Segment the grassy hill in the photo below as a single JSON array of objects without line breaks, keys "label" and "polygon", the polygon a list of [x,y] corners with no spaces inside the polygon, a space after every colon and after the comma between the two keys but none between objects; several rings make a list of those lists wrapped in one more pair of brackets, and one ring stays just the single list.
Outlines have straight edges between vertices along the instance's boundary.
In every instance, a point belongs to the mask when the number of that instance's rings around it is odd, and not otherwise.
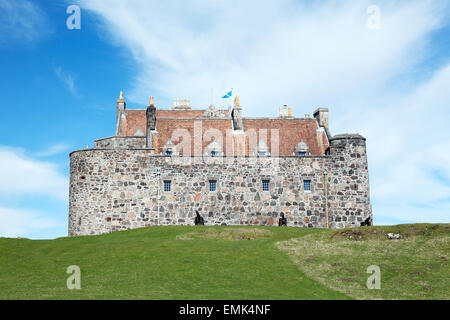
[{"label": "grassy hill", "polygon": [[[112,233],[107,235],[37,240],[0,238],[0,299],[381,299],[449,299],[450,270],[448,262],[450,243],[450,224],[431,225],[418,224],[383,227],[368,227],[339,230],[241,226],[234,227],[172,226],[146,228]],[[66,268],[72,264],[81,268],[81,290],[68,290],[66,286]],[[366,285],[367,275],[366,270],[369,265],[378,265],[381,269],[381,290],[367,290]],[[387,240],[386,232],[400,233],[404,238],[400,240]]]}]

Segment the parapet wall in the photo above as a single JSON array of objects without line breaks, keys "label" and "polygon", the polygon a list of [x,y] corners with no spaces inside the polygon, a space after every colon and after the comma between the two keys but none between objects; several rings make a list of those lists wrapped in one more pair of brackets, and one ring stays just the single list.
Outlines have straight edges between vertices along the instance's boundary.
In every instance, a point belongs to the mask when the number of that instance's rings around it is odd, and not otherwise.
[{"label": "parapet wall", "polygon": [[138,149],[145,148],[146,140],[146,136],[115,136],[106,138],[99,139],[94,141],[94,147],[101,149]]},{"label": "parapet wall", "polygon": [[[108,233],[114,231],[156,225],[193,225],[196,209],[203,216],[207,225],[277,225],[280,213],[284,211],[289,226],[308,227],[327,227],[326,214],[329,227],[359,226],[362,221],[371,215],[365,144],[364,138],[332,140],[331,156],[307,157],[251,158],[182,157],[154,156],[152,150],[142,149],[128,150],[96,149],[82,150],[71,153],[70,201],[69,212],[69,236]],[[217,180],[217,191],[209,191],[209,180]],[[262,191],[262,180],[270,180],[270,191]],[[164,192],[164,180],[171,181],[171,192]],[[311,180],[311,191],[304,191],[304,180]],[[329,210],[324,210],[327,202]]]}]

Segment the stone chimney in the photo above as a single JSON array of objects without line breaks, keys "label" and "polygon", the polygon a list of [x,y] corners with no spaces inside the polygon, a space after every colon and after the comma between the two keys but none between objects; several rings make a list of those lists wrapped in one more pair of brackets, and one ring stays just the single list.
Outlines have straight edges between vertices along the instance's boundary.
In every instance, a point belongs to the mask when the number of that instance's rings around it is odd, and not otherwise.
[{"label": "stone chimney", "polygon": [[236,96],[234,102],[232,113],[233,124],[234,130],[241,130],[243,129],[242,110],[242,109],[239,103],[239,96]]},{"label": "stone chimney", "polygon": [[313,113],[314,117],[318,122],[319,126],[322,127],[326,128],[327,133],[329,133],[329,127],[328,112],[328,108],[319,108]]},{"label": "stone chimney", "polygon": [[124,92],[120,91],[120,95],[118,101],[117,99],[116,122],[116,131],[115,136],[119,135],[121,126],[121,120],[125,114],[126,104],[123,97],[123,93]]},{"label": "stone chimney", "polygon": [[152,148],[152,136],[151,131],[156,129],[156,108],[154,105],[153,96],[150,97],[149,105],[146,110],[146,148]]}]

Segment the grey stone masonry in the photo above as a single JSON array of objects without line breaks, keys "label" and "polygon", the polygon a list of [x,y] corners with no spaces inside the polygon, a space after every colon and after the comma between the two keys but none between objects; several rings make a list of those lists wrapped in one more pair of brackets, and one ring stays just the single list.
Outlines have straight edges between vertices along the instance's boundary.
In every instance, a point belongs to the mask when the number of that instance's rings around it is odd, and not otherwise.
[{"label": "grey stone masonry", "polygon": [[100,149],[138,149],[145,148],[146,142],[146,136],[114,136],[106,138],[99,139],[94,141],[94,147]]},{"label": "grey stone masonry", "polygon": [[[145,145],[145,137],[134,137],[129,145],[116,137],[96,141],[96,148],[71,152],[70,158],[69,236],[99,234],[120,230],[159,225],[194,225],[195,209],[205,218],[205,225],[277,225],[281,211],[286,215],[288,226],[307,227],[324,227],[339,228],[360,225],[362,221],[372,216],[369,194],[369,183],[365,139],[358,135],[338,135],[331,138],[329,155],[319,156],[253,158],[249,157],[183,157],[154,155],[153,150],[138,147]],[[263,190],[263,180],[269,180],[269,190]],[[123,148],[112,148],[106,142]],[[310,190],[305,190],[305,185],[310,186]]]}]

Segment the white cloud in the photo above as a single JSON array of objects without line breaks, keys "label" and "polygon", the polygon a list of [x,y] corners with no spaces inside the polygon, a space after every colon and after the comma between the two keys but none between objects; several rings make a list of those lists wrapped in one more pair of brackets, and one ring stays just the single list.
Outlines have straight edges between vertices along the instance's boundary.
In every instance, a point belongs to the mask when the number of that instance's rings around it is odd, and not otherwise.
[{"label": "white cloud", "polygon": [[39,212],[31,210],[16,209],[10,208],[0,207],[0,237],[27,237],[31,234],[56,227],[60,227],[65,223],[51,218],[45,217],[45,215]]},{"label": "white cloud", "polygon": [[36,156],[41,157],[46,157],[56,155],[66,151],[70,148],[70,145],[65,143],[58,143],[56,144],[51,146],[47,149],[36,153]]},{"label": "white cloud", "polygon": [[12,40],[17,40],[29,42],[33,42],[51,33],[52,33],[52,28],[48,21],[47,17],[44,11],[40,9],[39,5],[34,2],[25,0],[0,0],[0,44],[10,44]]},{"label": "white cloud", "polygon": [[76,94],[75,81],[75,77],[66,71],[63,71],[61,67],[54,67],[54,69],[55,73],[60,80],[64,83],[67,88],[72,94]]},{"label": "white cloud", "polygon": [[203,106],[210,103],[210,89],[214,87],[217,96],[232,86],[239,93],[247,115],[259,115],[262,111],[276,114],[278,106],[284,103],[292,104],[295,112],[302,114],[301,107],[309,109],[318,104],[332,105],[351,96],[361,97],[376,93],[390,79],[410,67],[421,53],[424,37],[442,22],[439,2],[418,1],[392,5],[387,2],[380,6],[382,29],[377,32],[366,27],[367,14],[365,9],[372,3],[358,1],[337,3],[333,1],[307,5],[288,0],[276,1],[259,1],[257,5],[252,1],[179,1],[163,2],[135,1],[80,1],[82,6],[100,15],[105,29],[109,31],[114,42],[129,49],[138,65],[135,84],[128,96],[132,100],[146,102],[150,93],[156,91],[166,102],[176,97],[189,97],[194,105]]},{"label": "white cloud", "polygon": [[[167,107],[173,98],[190,98],[193,106],[202,107],[210,103],[210,91],[213,87],[217,97],[233,86],[239,95],[245,116],[277,115],[278,106],[286,103],[293,106],[294,115],[300,116],[313,111],[316,106],[325,106],[330,108],[330,124],[332,132],[358,132],[367,137],[372,196],[375,215],[386,216],[399,221],[419,221],[450,220],[449,148],[450,140],[448,126],[450,98],[450,65],[428,73],[415,72],[419,65],[425,65],[432,32],[448,23],[449,8],[447,1],[411,1],[403,2],[377,1],[381,12],[381,30],[371,30],[366,27],[368,1],[330,1],[301,3],[289,0],[267,1],[175,1],[171,2],[78,0],[82,7],[97,14],[112,43],[128,49],[137,64],[136,79],[127,96],[136,102],[146,103],[149,95],[155,95]],[[448,179],[437,176],[436,172]]]},{"label": "white cloud", "polygon": [[68,199],[68,194],[69,184],[68,178],[61,174],[57,165],[53,163],[37,160],[26,156],[22,150],[0,147],[0,191],[3,196],[12,196],[19,197],[29,195],[47,196],[67,203]]}]

